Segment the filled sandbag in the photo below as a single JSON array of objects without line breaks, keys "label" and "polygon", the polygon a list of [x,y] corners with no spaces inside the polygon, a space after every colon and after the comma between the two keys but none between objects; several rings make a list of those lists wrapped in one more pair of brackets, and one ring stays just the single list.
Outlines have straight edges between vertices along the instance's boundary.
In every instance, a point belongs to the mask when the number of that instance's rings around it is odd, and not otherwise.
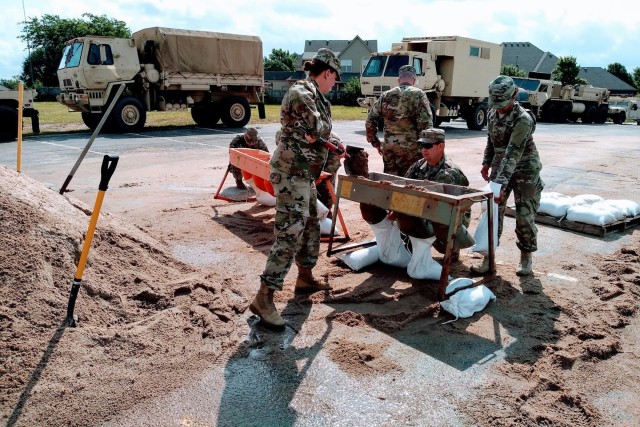
[{"label": "filled sandbag", "polygon": [[431,249],[436,237],[434,237],[423,239],[410,236],[412,252],[411,259],[407,267],[407,272],[409,276],[415,279],[422,279],[439,280],[442,272],[442,267],[437,261],[433,259]]},{"label": "filled sandbag", "polygon": [[402,239],[401,233],[395,222],[385,218],[376,224],[369,224],[375,236],[377,243],[380,261],[387,264],[404,268],[407,267],[411,259],[411,255],[406,248]]},{"label": "filled sandbag", "polygon": [[[456,292],[448,299],[440,302],[441,307],[448,312],[455,316],[455,319],[443,323],[453,322],[459,318],[465,318],[470,317],[475,313],[484,309],[490,300],[495,301],[497,297],[484,285],[479,285],[469,288],[460,290]],[[458,278],[450,282],[445,291],[446,294],[450,294],[457,289],[473,284],[474,280],[466,278]]]},{"label": "filled sandbag", "polygon": [[339,254],[335,256],[342,261],[354,271],[358,271],[379,261],[379,254],[377,246],[371,246],[373,247],[363,248],[352,252]]}]

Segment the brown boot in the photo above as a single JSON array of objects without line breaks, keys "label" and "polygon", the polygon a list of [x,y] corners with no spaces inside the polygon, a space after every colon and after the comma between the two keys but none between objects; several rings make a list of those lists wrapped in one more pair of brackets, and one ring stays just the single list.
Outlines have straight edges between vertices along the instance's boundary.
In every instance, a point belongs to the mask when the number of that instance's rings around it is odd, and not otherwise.
[{"label": "brown boot", "polygon": [[532,270],[532,253],[530,252],[521,251],[521,257],[519,265],[516,270],[516,274],[519,276],[526,276],[531,274]]},{"label": "brown boot", "polygon": [[246,186],[242,180],[236,180],[236,185],[237,189],[246,190],[247,187]]},{"label": "brown boot", "polygon": [[298,266],[299,271],[295,286],[295,292],[301,292],[310,293],[320,291],[328,290],[332,289],[328,283],[319,281],[313,276],[312,272],[312,268]]},{"label": "brown boot", "polygon": [[484,255],[482,263],[479,265],[475,265],[470,267],[471,272],[474,273],[479,274],[483,274],[487,273],[490,269],[489,262],[489,258],[485,256]]},{"label": "brown boot", "polygon": [[250,305],[249,308],[253,313],[260,317],[261,321],[268,327],[276,329],[283,329],[285,324],[284,320],[277,311],[273,301],[274,290],[261,283],[260,288],[256,296]]}]

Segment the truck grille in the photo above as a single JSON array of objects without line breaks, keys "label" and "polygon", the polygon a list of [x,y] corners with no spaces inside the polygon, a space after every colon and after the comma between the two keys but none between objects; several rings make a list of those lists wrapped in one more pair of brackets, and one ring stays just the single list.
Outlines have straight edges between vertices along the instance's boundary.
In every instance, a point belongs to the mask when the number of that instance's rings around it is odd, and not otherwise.
[{"label": "truck grille", "polygon": [[388,90],[390,90],[390,86],[384,85],[375,85],[373,89],[373,94],[378,96],[382,94],[382,92],[384,92]]}]

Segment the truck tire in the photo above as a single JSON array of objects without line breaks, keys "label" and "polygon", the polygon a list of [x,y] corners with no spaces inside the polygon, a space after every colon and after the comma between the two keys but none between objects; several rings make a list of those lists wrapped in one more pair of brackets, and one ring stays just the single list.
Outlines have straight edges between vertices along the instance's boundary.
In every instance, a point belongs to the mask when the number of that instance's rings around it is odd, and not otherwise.
[{"label": "truck tire", "polygon": [[613,116],[612,120],[614,124],[621,124],[625,122],[626,120],[626,115],[624,111],[622,111],[620,112],[614,116]]},{"label": "truck tire", "polygon": [[222,121],[227,127],[236,128],[244,127],[250,120],[251,116],[251,111],[249,103],[245,98],[237,96],[233,96],[224,100],[222,103],[221,115]]},{"label": "truck tire", "polygon": [[198,126],[206,128],[214,128],[220,119],[220,115],[218,105],[209,103],[205,105],[196,105],[191,108],[191,115],[194,121]]},{"label": "truck tire", "polygon": [[486,124],[487,120],[487,107],[483,104],[477,104],[472,107],[471,113],[466,117],[467,125],[468,129],[473,130],[482,130]]},{"label": "truck tire", "polygon": [[125,96],[118,101],[113,110],[110,119],[112,120],[114,131],[127,132],[135,132],[140,131],[144,127],[146,120],[146,110],[140,101],[130,96]]},{"label": "truck tire", "polygon": [[0,106],[0,142],[12,141],[16,139],[18,131],[17,129],[18,123],[18,114],[17,109],[6,106]]},{"label": "truck tire", "polygon": [[587,107],[581,118],[582,118],[582,123],[585,124],[590,124],[594,123],[597,119],[598,115],[598,112],[596,107],[592,105],[592,106]]},{"label": "truck tire", "polygon": [[94,113],[82,112],[81,115],[83,121],[86,126],[92,131],[96,129],[103,115],[100,113]]},{"label": "truck tire", "polygon": [[604,124],[606,122],[608,114],[608,105],[600,105],[598,108],[598,115],[596,121],[596,123],[600,124]]},{"label": "truck tire", "polygon": [[565,104],[560,108],[560,112],[558,117],[559,121],[559,123],[565,123],[569,120],[571,112],[571,106],[567,104]]}]

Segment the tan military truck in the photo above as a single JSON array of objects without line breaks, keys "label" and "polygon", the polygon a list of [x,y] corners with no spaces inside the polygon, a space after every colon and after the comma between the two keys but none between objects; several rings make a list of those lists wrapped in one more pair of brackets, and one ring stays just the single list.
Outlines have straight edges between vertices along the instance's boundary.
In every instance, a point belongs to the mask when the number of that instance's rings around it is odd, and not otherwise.
[{"label": "tan military truck", "polygon": [[392,43],[392,51],[372,53],[361,75],[360,81],[363,97],[358,99],[359,105],[370,110],[377,98],[385,91],[397,85],[398,71],[402,65],[413,65],[417,72],[417,81],[415,85],[426,93],[432,106],[436,126],[443,122],[448,122],[459,117],[466,120],[468,129],[481,130],[486,125],[487,111],[488,85],[500,72],[502,56],[502,45],[458,36],[439,36],[437,37],[404,37],[400,43]]},{"label": "tan military truck", "polygon": [[228,127],[240,128],[247,124],[251,117],[251,105],[258,106],[259,118],[265,118],[264,104],[261,99],[264,83],[264,72],[261,39],[256,36],[156,27],[136,31],[130,39],[93,36],[80,37],[69,41],[64,50],[58,72],[61,93],[57,99],[71,110],[81,112],[84,123],[91,129],[96,128],[120,84],[127,86],[106,122],[109,129],[122,132],[137,131],[144,127],[147,111],[163,111],[191,109],[192,118],[199,126],[212,127],[221,120]]},{"label": "tan military truck", "polygon": [[609,90],[605,88],[594,87],[590,85],[564,85],[559,81],[552,80],[548,78],[523,78],[513,77],[514,81],[519,88],[518,100],[520,104],[532,111],[540,121],[545,122],[563,123],[569,120],[575,122],[579,119],[585,124],[596,123],[603,123],[607,120],[608,108]]},{"label": "tan military truck", "polygon": [[614,124],[623,124],[627,120],[635,120],[637,125],[640,125],[640,110],[638,107],[638,100],[633,98],[615,98],[611,97],[609,101],[608,118],[612,120]]},{"label": "tan military truck", "polygon": [[[0,142],[11,141],[17,139],[18,127],[18,119],[19,91],[9,89],[0,85]],[[39,133],[39,113],[34,106],[34,100],[38,94],[33,90],[23,89],[23,109],[22,113],[23,117],[27,117],[31,118],[32,128],[33,133]]]}]

